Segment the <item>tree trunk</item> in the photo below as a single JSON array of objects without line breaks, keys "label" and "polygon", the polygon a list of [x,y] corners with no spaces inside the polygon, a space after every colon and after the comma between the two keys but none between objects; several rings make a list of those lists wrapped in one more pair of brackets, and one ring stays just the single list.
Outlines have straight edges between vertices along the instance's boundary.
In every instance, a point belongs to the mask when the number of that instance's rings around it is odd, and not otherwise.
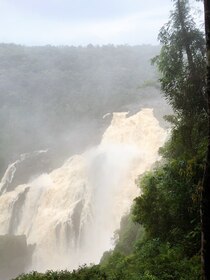
[{"label": "tree trunk", "polygon": [[180,0],[178,0],[178,10],[180,23],[182,31],[183,37],[183,45],[185,49],[187,57],[189,67],[192,77],[193,77],[195,70],[194,66],[192,53],[190,49],[190,46],[191,42],[189,40],[189,34],[186,29],[185,18],[183,13],[181,4]]},{"label": "tree trunk", "polygon": [[201,208],[201,225],[202,241],[201,239],[202,245],[201,251],[202,259],[202,276],[203,280],[210,280],[210,0],[204,0],[205,22],[206,41],[207,59],[207,86],[206,90],[208,101],[208,130],[209,128],[208,135],[208,147],[205,172],[203,179],[202,189]]}]

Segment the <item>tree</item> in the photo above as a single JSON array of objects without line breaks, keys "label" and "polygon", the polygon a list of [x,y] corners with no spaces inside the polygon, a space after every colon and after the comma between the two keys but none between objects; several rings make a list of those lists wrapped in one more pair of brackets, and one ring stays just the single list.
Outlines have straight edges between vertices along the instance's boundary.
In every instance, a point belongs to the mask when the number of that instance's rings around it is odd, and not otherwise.
[{"label": "tree", "polygon": [[160,80],[163,93],[166,98],[172,106],[175,112],[176,113],[180,113],[185,116],[192,115],[197,111],[202,111],[205,103],[204,99],[205,69],[203,66],[205,62],[205,40],[202,32],[196,28],[193,18],[190,15],[190,10],[188,0],[176,0],[174,6],[174,10],[171,14],[169,22],[161,28],[158,39],[162,45],[160,54],[152,61],[157,63],[159,70],[162,75]]},{"label": "tree", "polygon": [[197,184],[202,175],[202,166],[201,162],[190,160],[186,161],[182,160],[170,160],[170,161],[163,166],[153,170],[144,176],[140,183],[142,194],[135,199],[135,203],[133,209],[133,214],[135,221],[143,225],[146,230],[146,235],[151,239],[156,238],[163,242],[168,242],[174,246],[181,246],[186,257],[191,257],[199,253],[200,249],[200,237],[199,196],[197,188]]},{"label": "tree", "polygon": [[[171,14],[169,22],[160,30],[159,39],[162,45],[160,55],[153,59],[153,62],[157,64],[159,70],[162,75],[160,79],[162,91],[166,99],[173,108],[176,116],[172,118],[175,122],[183,141],[183,146],[188,154],[195,155],[198,147],[197,145],[206,133],[207,108],[205,98],[205,42],[203,33],[198,29],[197,29],[192,17],[190,15],[190,8],[187,0],[176,0],[174,3],[174,10]],[[199,123],[198,127],[203,128],[198,130],[195,126]]]},{"label": "tree", "polygon": [[207,80],[206,92],[208,103],[208,148],[207,153],[206,166],[203,179],[202,189],[201,212],[202,236],[202,275],[204,280],[210,280],[210,214],[209,216],[210,210],[210,0],[204,0],[205,22],[206,43],[207,63],[207,69],[206,82]]},{"label": "tree", "polygon": [[[176,130],[174,136],[179,135],[179,139],[189,139],[181,144],[186,147],[188,154],[190,150],[193,157],[197,152],[196,147],[200,147],[197,143],[201,142],[201,134],[197,136],[197,142],[194,136],[195,130],[194,124],[198,123],[198,128],[201,123],[206,123],[208,118],[208,127],[206,124],[206,129],[202,129],[203,133],[203,138],[207,139],[208,145],[205,170],[202,183],[201,205],[202,257],[202,269],[203,279],[208,280],[210,279],[210,211],[210,0],[204,0],[205,18],[206,48],[204,42],[203,37],[200,31],[196,29],[194,24],[189,14],[189,5],[187,0],[175,0],[175,9],[168,24],[162,28],[159,36],[160,40],[163,45],[160,56],[156,59],[159,69],[162,74],[161,83],[164,94],[173,108],[176,114],[174,123],[176,123]],[[207,69],[206,66],[206,56],[207,58]],[[182,152],[184,149],[178,149]]]}]

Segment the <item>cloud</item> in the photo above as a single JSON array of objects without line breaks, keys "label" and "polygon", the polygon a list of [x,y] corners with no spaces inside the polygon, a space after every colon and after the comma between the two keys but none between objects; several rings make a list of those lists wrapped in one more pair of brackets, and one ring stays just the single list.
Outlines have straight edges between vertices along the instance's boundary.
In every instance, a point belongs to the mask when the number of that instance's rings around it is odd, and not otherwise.
[{"label": "cloud", "polygon": [[9,10],[14,10],[18,13],[23,14],[27,14],[33,17],[53,18],[62,20],[79,21],[95,19],[115,19],[119,17],[123,17],[136,11],[143,11],[147,13],[154,9],[158,7],[167,7],[171,4],[169,0],[156,0],[158,1],[151,0],[147,1],[137,0],[78,0],[22,0],[0,0],[7,8]]},{"label": "cloud", "polygon": [[169,11],[172,7],[172,2],[167,0],[162,0],[154,1],[150,0],[146,1],[136,0],[88,0],[67,0],[10,0],[0,0],[0,24],[5,27],[0,29],[0,42],[11,42],[28,45],[44,45],[48,44],[57,45],[86,45],[90,43],[95,44],[106,44],[110,43],[117,44],[130,44],[132,45],[145,43],[156,44],[158,43],[156,39],[160,28],[168,19]]},{"label": "cloud", "polygon": [[[140,13],[138,14],[134,14],[123,18],[111,20],[105,20],[76,23],[57,21],[46,19],[42,19],[38,21],[31,19],[29,24],[25,24],[25,19],[20,20],[16,23],[14,19],[10,21],[5,30],[1,32],[1,37],[11,41],[29,45],[43,45],[47,44],[60,45],[85,45],[89,43],[98,44],[106,44],[110,43],[117,44],[157,43],[156,39],[158,30],[161,25],[159,20],[149,21],[145,27],[145,16]],[[16,32],[13,31],[13,26],[18,24],[18,29],[16,26]]]}]

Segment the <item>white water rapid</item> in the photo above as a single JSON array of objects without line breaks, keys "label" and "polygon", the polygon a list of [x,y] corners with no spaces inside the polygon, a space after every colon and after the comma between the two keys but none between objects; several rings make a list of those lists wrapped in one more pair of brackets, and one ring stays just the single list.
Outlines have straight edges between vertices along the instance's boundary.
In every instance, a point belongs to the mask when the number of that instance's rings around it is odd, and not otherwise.
[{"label": "white water rapid", "polygon": [[[144,109],[138,113],[129,117],[124,113],[114,113],[111,124],[105,132],[99,145],[79,155],[74,155],[66,161],[64,165],[48,174],[42,174],[34,180],[25,184],[17,186],[14,190],[3,193],[0,197],[0,235],[9,233],[16,235],[26,234],[28,244],[36,244],[32,265],[30,269],[42,271],[49,269],[72,269],[83,263],[97,263],[105,250],[109,250],[111,246],[111,239],[115,230],[119,227],[121,217],[129,211],[132,201],[139,193],[135,183],[136,178],[150,167],[158,158],[158,149],[164,142],[166,138],[166,131],[160,127],[158,122],[154,116],[152,109]],[[5,173],[4,181],[8,180]]]}]

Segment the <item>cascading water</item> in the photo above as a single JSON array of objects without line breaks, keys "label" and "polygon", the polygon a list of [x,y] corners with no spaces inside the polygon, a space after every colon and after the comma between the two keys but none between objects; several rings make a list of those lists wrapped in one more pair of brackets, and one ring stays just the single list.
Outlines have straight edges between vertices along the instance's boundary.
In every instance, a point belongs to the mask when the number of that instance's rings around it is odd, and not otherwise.
[{"label": "cascading water", "polygon": [[43,154],[47,153],[48,150],[38,150],[40,151],[35,151],[31,153],[29,153],[21,154],[19,159],[18,159],[14,162],[10,164],[9,165],[3,177],[0,182],[0,195],[13,189],[12,188],[13,179],[16,173],[18,166],[23,162],[30,158],[30,160],[33,158],[35,158]]},{"label": "cascading water", "polygon": [[[114,232],[119,226],[121,217],[128,211],[133,199],[138,195],[138,190],[135,184],[135,179],[150,167],[158,158],[158,149],[164,142],[166,138],[166,132],[160,127],[158,122],[153,115],[152,109],[143,109],[142,111],[129,117],[124,113],[114,113],[111,124],[105,132],[99,145],[79,155],[73,156],[66,161],[64,165],[48,174],[42,174],[33,181],[17,186],[14,190],[5,192],[0,197],[0,234],[26,235],[28,244],[37,244],[34,252],[32,265],[30,269],[42,271],[49,269],[72,269],[83,263],[97,263],[105,250],[109,250],[112,246],[111,241]],[[4,181],[8,180],[5,173]]]}]

